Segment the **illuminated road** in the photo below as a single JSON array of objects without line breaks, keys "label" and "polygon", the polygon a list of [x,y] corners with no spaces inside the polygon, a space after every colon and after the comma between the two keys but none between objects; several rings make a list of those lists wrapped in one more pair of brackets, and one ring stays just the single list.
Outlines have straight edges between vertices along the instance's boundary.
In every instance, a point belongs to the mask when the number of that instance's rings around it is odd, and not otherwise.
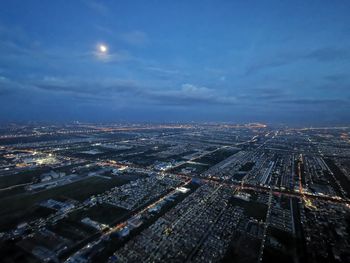
[{"label": "illuminated road", "polygon": [[[303,198],[304,197],[312,199],[318,199],[320,200],[346,204],[350,205],[350,200],[348,199],[342,198],[338,196],[334,196],[315,194],[304,191],[301,182],[301,172],[300,168],[298,172],[299,180],[299,192],[291,190],[278,188],[272,188],[273,195],[283,195],[291,197]],[[223,184],[227,186],[240,186],[239,190],[245,190],[243,189],[249,190],[268,193],[271,187],[263,185],[258,185],[246,183],[243,177],[241,182],[224,181],[220,179],[212,178],[214,177],[208,178],[194,177],[192,178],[197,178],[204,182],[208,182],[208,183],[212,182],[219,183]],[[162,174],[167,175],[171,175],[179,177],[183,179],[189,179],[193,177],[187,175],[181,174],[177,174],[166,172],[162,172]],[[153,170],[149,169],[142,168],[136,167],[130,167],[137,170],[144,172],[154,172]],[[100,165],[108,165],[113,166],[117,168],[121,166],[122,164],[104,162]],[[300,163],[298,167],[299,169]]]}]

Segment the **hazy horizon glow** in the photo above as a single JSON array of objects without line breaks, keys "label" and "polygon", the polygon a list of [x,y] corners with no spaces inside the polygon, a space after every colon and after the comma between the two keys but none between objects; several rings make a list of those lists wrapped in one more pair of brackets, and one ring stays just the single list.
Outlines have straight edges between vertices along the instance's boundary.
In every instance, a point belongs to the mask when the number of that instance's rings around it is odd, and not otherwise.
[{"label": "hazy horizon glow", "polygon": [[117,121],[167,122],[178,121],[205,121],[299,123],[314,124],[349,123],[350,105],[350,2],[346,1],[157,1],[95,1],[91,0],[67,1],[63,4],[59,1],[12,0],[0,2],[0,121]]}]

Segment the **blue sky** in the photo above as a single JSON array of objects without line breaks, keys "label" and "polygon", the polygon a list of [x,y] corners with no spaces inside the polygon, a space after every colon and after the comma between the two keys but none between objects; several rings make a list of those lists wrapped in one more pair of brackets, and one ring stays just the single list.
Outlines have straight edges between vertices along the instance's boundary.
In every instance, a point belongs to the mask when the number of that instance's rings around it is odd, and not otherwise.
[{"label": "blue sky", "polygon": [[[313,124],[350,123],[350,1],[204,1],[98,1],[94,0],[56,1],[0,1],[0,121],[19,121],[28,120],[51,121],[137,121],[148,122],[197,121],[260,122]],[[102,54],[97,47],[102,44],[108,46],[108,52]]]}]

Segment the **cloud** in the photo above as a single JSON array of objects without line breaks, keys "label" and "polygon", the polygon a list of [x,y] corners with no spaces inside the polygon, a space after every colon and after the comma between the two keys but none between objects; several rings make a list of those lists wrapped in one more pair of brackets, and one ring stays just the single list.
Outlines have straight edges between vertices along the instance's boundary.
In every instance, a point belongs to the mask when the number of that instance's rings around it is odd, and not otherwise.
[{"label": "cloud", "polygon": [[144,46],[149,43],[149,39],[148,35],[144,32],[136,30],[123,34],[122,33],[121,39],[128,43],[128,44],[136,46]]},{"label": "cloud", "polygon": [[324,48],[319,49],[309,52],[310,53],[304,55],[302,58],[315,60],[319,62],[325,62],[341,60],[346,60],[350,59],[350,51],[349,49],[330,47],[326,47]]},{"label": "cloud", "polygon": [[95,50],[73,50],[65,47],[53,48],[40,47],[39,44],[31,43],[17,43],[17,41],[10,39],[1,39],[1,33],[0,36],[0,55],[2,59],[0,61],[0,66],[8,67],[9,64],[20,65],[20,70],[25,65],[32,68],[36,66],[41,68],[45,67],[41,70],[47,71],[48,67],[53,68],[72,66],[74,64],[84,63],[96,59],[102,62],[109,63],[118,63],[132,60],[137,62],[127,50],[118,49],[114,49],[111,46],[108,53],[102,53]]},{"label": "cloud", "polygon": [[318,86],[318,89],[321,89],[328,92],[331,91],[337,91],[347,93],[349,94],[350,90],[350,83],[329,83]]},{"label": "cloud", "polygon": [[19,27],[9,26],[5,26],[0,23],[0,55],[2,59],[7,58],[16,58],[21,56],[25,56],[34,55],[38,56],[40,55],[38,51],[40,51],[41,46],[39,42],[35,40],[30,39],[26,32]]},{"label": "cloud", "polygon": [[106,53],[102,53],[96,50],[97,51],[92,52],[93,56],[99,60],[103,62],[110,63],[115,63],[119,62],[128,61],[132,59],[132,57],[128,51],[124,50],[119,50],[111,52],[109,51]]},{"label": "cloud", "polygon": [[113,36],[114,34],[113,30],[107,27],[96,24],[93,26],[99,31],[110,36]]},{"label": "cloud", "polygon": [[85,5],[94,11],[100,14],[100,15],[104,15],[104,16],[109,14],[109,9],[102,1],[92,0],[84,0]]},{"label": "cloud", "polygon": [[281,67],[294,63],[305,60],[309,60],[319,62],[330,62],[342,60],[350,60],[350,48],[328,47],[320,48],[305,52],[292,52],[279,54],[273,57],[261,59],[254,62],[249,66],[246,71],[246,75],[254,74],[262,70]]},{"label": "cloud", "polygon": [[196,86],[196,85],[186,83],[182,85],[180,89],[169,90],[153,91],[150,95],[155,99],[162,103],[169,104],[185,105],[198,104],[223,104],[227,105],[237,103],[236,98],[232,96],[225,96],[220,94],[215,90],[209,88]]},{"label": "cloud", "polygon": [[[186,105],[188,106],[200,104],[213,105],[231,105],[237,102],[235,97],[224,94],[219,94],[216,90],[187,83],[183,84],[178,88],[173,89],[156,87],[151,88],[134,80],[112,79],[106,79],[84,80],[72,78],[63,78],[48,76],[41,79],[28,79],[21,82],[16,82],[6,79],[6,87],[12,89],[12,92],[16,90],[44,92],[47,96],[55,96],[56,93],[71,98],[77,97],[82,100],[85,98],[91,101],[95,98],[99,101],[104,100],[108,103],[115,99],[121,100],[124,99],[130,103],[136,101],[140,101],[147,104],[178,105]],[[0,81],[0,87],[2,87],[1,83],[5,81]]]},{"label": "cloud", "polygon": [[332,75],[328,75],[324,77],[324,79],[330,82],[340,82],[349,80],[349,76],[346,74],[330,74]]},{"label": "cloud", "polygon": [[171,69],[167,69],[158,67],[150,66],[151,67],[146,67],[146,70],[148,70],[158,73],[168,75],[175,75],[179,73],[179,71],[177,70]]},{"label": "cloud", "polygon": [[268,103],[272,100],[276,100],[285,99],[290,97],[290,91],[280,86],[278,88],[276,87],[267,87],[251,88],[244,93],[242,93],[238,95],[237,96],[240,101],[244,101],[245,103],[252,102],[257,104],[258,103]]},{"label": "cloud", "polygon": [[0,76],[0,95],[8,95],[17,93],[23,89],[22,85],[3,76]]},{"label": "cloud", "polygon": [[308,98],[304,98],[302,99],[290,99],[282,100],[272,101],[272,103],[280,104],[293,105],[315,106],[343,106],[350,107],[350,101],[346,99],[336,99],[338,98],[332,99],[318,99]]},{"label": "cloud", "polygon": [[6,79],[2,79],[4,78],[0,76],[0,96],[3,96],[13,93],[13,92],[6,82],[7,82]]},{"label": "cloud", "polygon": [[294,60],[290,60],[282,56],[280,57],[276,57],[268,59],[257,61],[255,62],[247,68],[246,73],[246,75],[254,74],[259,72],[259,71],[268,69],[280,67],[288,64],[292,62]]},{"label": "cloud", "polygon": [[37,81],[37,80],[31,82],[32,85],[38,89],[52,92],[69,93],[79,95],[86,95],[101,96],[107,99],[111,96],[124,93],[125,94],[133,94],[137,93],[138,87],[135,81],[129,80],[112,79],[96,80],[95,81],[91,80],[81,81],[83,80],[64,78],[50,77],[46,77],[41,80]]},{"label": "cloud", "polygon": [[316,88],[321,89],[329,91],[341,91],[349,94],[350,90],[350,80],[347,74],[332,74],[324,77],[325,83]]}]

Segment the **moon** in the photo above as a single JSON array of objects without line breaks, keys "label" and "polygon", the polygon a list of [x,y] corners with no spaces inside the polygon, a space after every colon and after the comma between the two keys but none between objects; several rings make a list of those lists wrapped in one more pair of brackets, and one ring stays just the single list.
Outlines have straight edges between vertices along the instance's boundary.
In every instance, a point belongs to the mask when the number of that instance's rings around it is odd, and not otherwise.
[{"label": "moon", "polygon": [[104,44],[100,44],[99,47],[98,46],[100,52],[102,53],[106,53],[108,51],[108,47],[105,45]]}]

